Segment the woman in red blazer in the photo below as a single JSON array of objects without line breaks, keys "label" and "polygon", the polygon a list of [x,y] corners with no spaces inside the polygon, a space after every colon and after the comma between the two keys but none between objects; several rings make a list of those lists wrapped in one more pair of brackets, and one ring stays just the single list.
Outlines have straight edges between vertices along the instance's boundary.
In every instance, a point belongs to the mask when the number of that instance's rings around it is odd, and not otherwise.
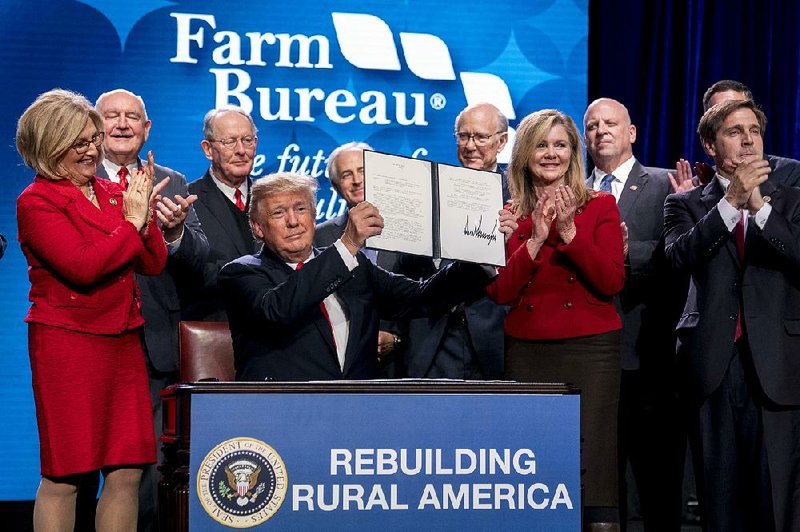
[{"label": "woman in red blazer", "polygon": [[100,469],[106,478],[97,511],[97,530],[135,530],[139,479],[142,465],[155,462],[156,454],[147,377],[140,336],[143,323],[134,272],[155,275],[162,271],[168,254],[162,236],[149,215],[154,192],[152,166],[133,175],[126,194],[113,182],[94,178],[95,168],[102,158],[103,121],[83,96],[65,90],[53,90],[39,96],[19,119],[16,138],[17,148],[25,163],[38,174],[17,200],[19,240],[29,266],[31,308],[26,319],[29,329],[29,350],[40,443],[42,481],[37,492],[34,514],[35,530],[72,530],[77,490],[82,480]]},{"label": "woman in red blazer", "polygon": [[507,264],[487,291],[497,303],[512,306],[506,318],[505,378],[529,382],[570,382],[581,388],[581,433],[584,440],[581,461],[585,474],[585,521],[588,529],[604,526],[618,527],[616,424],[620,371],[619,349],[621,322],[614,305],[614,295],[622,289],[624,281],[623,243],[618,210],[613,195],[588,191],[584,184],[585,174],[578,131],[572,119],[558,110],[541,110],[524,118],[518,128],[509,171],[509,183],[512,194],[510,210],[517,216],[518,227],[506,243]]}]

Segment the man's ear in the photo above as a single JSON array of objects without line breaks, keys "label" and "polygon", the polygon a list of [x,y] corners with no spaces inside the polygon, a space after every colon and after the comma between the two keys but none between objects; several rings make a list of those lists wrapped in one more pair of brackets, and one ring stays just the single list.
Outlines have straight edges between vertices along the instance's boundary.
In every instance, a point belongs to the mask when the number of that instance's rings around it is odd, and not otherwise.
[{"label": "man's ear", "polygon": [[715,158],[716,153],[716,149],[713,142],[709,140],[705,139],[703,141],[703,146],[706,153],[712,160]]},{"label": "man's ear", "polygon": [[261,227],[259,223],[251,218],[250,221],[251,230],[253,234],[259,241],[263,241],[264,236],[264,232]]},{"label": "man's ear", "polygon": [[504,132],[499,135],[499,139],[497,151],[498,155],[503,150],[506,145],[508,141],[508,131]]},{"label": "man's ear", "polygon": [[637,130],[635,125],[631,124],[629,127],[630,139],[630,143],[633,144],[635,143],[637,135]]},{"label": "man's ear", "polygon": [[205,156],[208,160],[212,160],[212,157],[211,144],[208,140],[204,139],[203,139],[200,144]]}]

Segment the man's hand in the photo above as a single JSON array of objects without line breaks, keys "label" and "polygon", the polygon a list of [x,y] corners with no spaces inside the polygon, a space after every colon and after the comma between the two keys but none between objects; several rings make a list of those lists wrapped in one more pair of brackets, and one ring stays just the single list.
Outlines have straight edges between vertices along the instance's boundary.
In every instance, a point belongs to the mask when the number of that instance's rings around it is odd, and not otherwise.
[{"label": "man's hand", "polygon": [[[758,159],[746,163],[740,164],[736,169],[730,179],[730,184],[726,193],[725,198],[734,208],[741,209],[749,205],[753,192],[758,186],[766,181],[771,170],[768,161],[762,159]],[[764,203],[759,192],[755,201],[759,208]]]},{"label": "man's hand", "polygon": [[622,235],[623,243],[623,254],[624,258],[627,258],[629,250],[629,234],[627,226],[623,220],[620,225]]},{"label": "man's hand", "polygon": [[699,185],[705,185],[709,183],[713,178],[716,172],[711,166],[704,162],[695,162],[695,172],[698,178]]},{"label": "man's hand", "polygon": [[197,199],[197,195],[191,195],[184,199],[181,195],[175,195],[175,202],[167,197],[163,197],[159,195],[156,199],[155,211],[161,226],[164,236],[166,242],[173,242],[179,238],[183,232],[184,223],[187,217],[192,203]]},{"label": "man's hand", "polygon": [[667,173],[674,192],[683,192],[691,190],[698,184],[693,179],[691,166],[689,162],[681,158],[676,164],[676,172],[674,177],[672,173]]},{"label": "man's hand", "polygon": [[765,201],[761,194],[760,189],[757,185],[753,190],[748,201],[747,206],[748,211],[751,215],[755,215],[764,205]]},{"label": "man's hand", "polygon": [[384,221],[377,208],[369,202],[362,202],[349,210],[348,217],[348,223],[342,236],[341,241],[354,257],[364,245],[367,238],[381,234],[384,225]]},{"label": "man's hand", "polygon": [[377,352],[378,362],[380,362],[383,357],[393,351],[395,347],[395,335],[391,332],[380,330],[378,334],[378,343]]},{"label": "man's hand", "polygon": [[499,230],[503,233],[505,242],[507,243],[513,233],[518,227],[517,219],[516,215],[505,209],[499,210]]}]

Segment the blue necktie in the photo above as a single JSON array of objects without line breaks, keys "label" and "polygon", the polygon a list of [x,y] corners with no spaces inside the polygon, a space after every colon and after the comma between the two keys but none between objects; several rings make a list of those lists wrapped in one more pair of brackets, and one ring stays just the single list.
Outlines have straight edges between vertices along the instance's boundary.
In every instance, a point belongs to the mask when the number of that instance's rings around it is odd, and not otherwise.
[{"label": "blue necktie", "polygon": [[601,181],[599,191],[602,192],[612,193],[611,183],[615,178],[614,174],[606,174]]}]

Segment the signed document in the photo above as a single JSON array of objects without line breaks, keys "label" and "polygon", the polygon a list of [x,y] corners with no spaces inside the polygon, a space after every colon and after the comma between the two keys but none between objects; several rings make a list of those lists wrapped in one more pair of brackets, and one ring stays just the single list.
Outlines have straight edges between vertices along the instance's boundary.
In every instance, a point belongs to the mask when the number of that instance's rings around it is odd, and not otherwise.
[{"label": "signed document", "polygon": [[385,225],[382,234],[367,240],[367,247],[439,258],[443,258],[501,266],[505,266],[505,250],[503,234],[499,230],[498,211],[503,207],[501,174],[482,171],[371,151],[364,151],[365,199],[377,207],[383,216]]}]

